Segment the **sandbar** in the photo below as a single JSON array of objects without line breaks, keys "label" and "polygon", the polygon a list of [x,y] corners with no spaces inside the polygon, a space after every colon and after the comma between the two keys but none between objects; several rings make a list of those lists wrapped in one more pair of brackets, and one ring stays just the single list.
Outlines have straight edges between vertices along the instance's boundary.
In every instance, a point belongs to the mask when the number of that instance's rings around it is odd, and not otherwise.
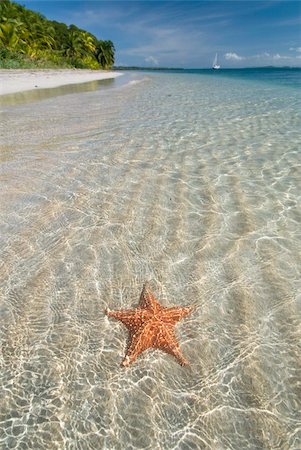
[{"label": "sandbar", "polygon": [[101,70],[66,69],[0,69],[0,95],[4,95],[36,89],[52,88],[66,85],[82,83],[113,78],[120,76],[123,73]]}]

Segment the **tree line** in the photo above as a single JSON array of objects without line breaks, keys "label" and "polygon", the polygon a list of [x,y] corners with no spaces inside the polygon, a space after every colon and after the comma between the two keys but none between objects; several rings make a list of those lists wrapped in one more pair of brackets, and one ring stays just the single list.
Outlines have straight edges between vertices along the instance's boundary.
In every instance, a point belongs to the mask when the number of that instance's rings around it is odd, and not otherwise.
[{"label": "tree line", "polygon": [[30,10],[9,0],[0,0],[0,67],[21,67],[27,65],[45,67],[70,67],[96,69],[109,69],[113,66],[115,49],[111,40],[99,40],[92,34],[73,25],[68,26],[64,23],[47,20],[42,14]]}]

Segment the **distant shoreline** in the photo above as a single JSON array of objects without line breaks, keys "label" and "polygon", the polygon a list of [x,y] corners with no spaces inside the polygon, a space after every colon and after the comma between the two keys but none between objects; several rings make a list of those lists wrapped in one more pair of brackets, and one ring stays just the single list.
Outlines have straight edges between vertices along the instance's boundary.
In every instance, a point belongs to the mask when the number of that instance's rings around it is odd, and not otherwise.
[{"label": "distant shoreline", "polygon": [[[211,67],[196,68],[168,67],[150,67],[128,66],[114,66],[111,70],[132,71],[176,71],[212,71]],[[250,70],[273,69],[277,70],[290,69],[296,70],[297,69],[301,70],[301,67],[295,66],[253,66],[251,67],[221,67],[220,71],[221,70],[225,71],[230,70]]]},{"label": "distant shoreline", "polygon": [[76,69],[0,69],[0,95],[4,95],[38,89],[53,88],[66,85],[75,84],[108,79],[115,78],[123,74],[122,73],[115,71],[94,70]]}]

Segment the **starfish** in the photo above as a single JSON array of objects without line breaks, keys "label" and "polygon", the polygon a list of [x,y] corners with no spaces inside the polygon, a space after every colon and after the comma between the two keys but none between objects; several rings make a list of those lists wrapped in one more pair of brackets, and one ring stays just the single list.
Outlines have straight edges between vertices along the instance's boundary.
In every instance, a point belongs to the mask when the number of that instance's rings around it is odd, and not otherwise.
[{"label": "starfish", "polygon": [[182,354],[174,332],[175,324],[192,311],[192,307],[164,307],[159,303],[150,289],[147,283],[144,283],[138,307],[131,310],[106,311],[107,316],[112,317],[122,322],[128,328],[130,340],[126,355],[122,363],[123,366],[128,366],[144,351],[150,348],[154,348],[159,349],[174,356],[181,365],[185,365],[189,364]]}]

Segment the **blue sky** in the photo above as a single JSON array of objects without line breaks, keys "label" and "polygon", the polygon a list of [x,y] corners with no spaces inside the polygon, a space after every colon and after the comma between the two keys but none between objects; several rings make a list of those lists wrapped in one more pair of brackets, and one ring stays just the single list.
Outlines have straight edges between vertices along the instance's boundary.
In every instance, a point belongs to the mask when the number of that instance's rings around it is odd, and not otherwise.
[{"label": "blue sky", "polygon": [[268,0],[204,1],[142,1],[138,0],[130,1],[104,1],[96,0],[92,1],[72,0],[47,1],[24,0],[17,2],[43,14],[49,19],[76,25],[91,32],[99,38],[112,40],[116,48],[116,65],[162,66],[192,68],[203,68],[210,67],[214,56],[217,51],[221,67],[244,67],[268,65],[282,66],[286,65],[301,66],[301,2],[295,1]]}]

